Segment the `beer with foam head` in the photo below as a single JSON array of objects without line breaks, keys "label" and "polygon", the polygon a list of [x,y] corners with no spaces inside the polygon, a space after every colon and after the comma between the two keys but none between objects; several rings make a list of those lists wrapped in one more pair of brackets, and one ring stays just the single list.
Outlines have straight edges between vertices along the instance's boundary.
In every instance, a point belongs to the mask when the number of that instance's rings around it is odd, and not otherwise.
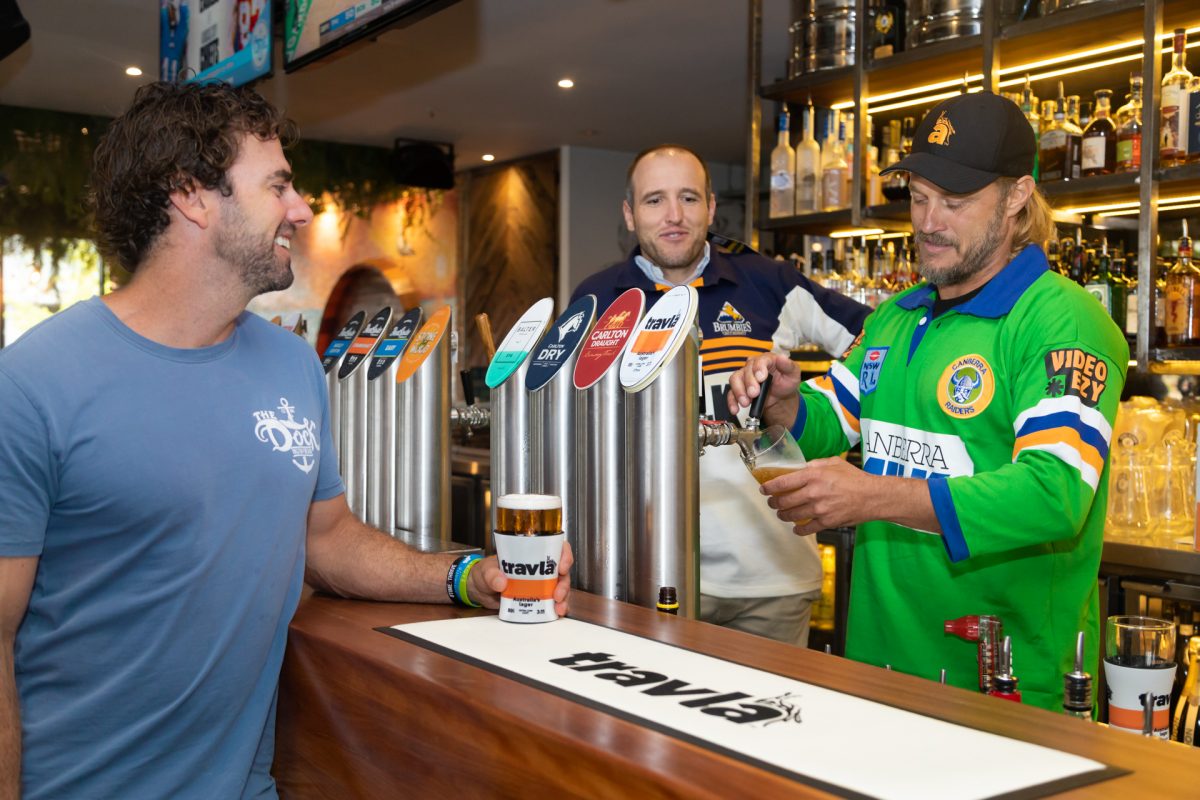
[{"label": "beer with foam head", "polygon": [[494,537],[497,557],[501,570],[509,581],[501,594],[500,617],[504,621],[528,623],[556,620],[553,595],[557,582],[565,535],[562,529],[562,506],[560,497],[550,495],[510,494],[496,499],[496,526]]}]

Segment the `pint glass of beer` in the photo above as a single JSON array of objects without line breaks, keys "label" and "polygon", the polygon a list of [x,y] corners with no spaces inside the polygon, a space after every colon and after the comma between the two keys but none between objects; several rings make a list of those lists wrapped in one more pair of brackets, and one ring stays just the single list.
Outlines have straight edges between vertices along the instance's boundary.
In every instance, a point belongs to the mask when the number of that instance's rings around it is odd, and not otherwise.
[{"label": "pint glass of beer", "polygon": [[[799,446],[790,432],[784,426],[772,425],[763,430],[750,444],[748,449],[743,451],[743,461],[755,479],[760,485],[775,478],[806,466],[806,460]],[[794,524],[805,524],[810,520],[801,520]]]},{"label": "pint glass of beer", "polygon": [[552,495],[510,494],[496,499],[496,527],[494,537],[497,560],[509,582],[501,595],[499,616],[502,620],[521,623],[535,623],[556,620],[553,595],[557,582],[565,535],[562,529],[562,510],[560,498]]}]

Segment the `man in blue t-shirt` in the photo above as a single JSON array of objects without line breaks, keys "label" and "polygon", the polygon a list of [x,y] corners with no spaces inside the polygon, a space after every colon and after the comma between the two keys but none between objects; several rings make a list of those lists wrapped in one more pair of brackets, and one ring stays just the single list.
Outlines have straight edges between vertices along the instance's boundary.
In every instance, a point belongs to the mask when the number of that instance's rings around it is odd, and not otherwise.
[{"label": "man in blue t-shirt", "polygon": [[[251,297],[291,285],[291,238],[313,215],[295,189],[282,147],[295,138],[294,125],[254,92],[227,86],[159,83],[140,88],[130,109],[114,122],[95,154],[92,186],[99,245],[134,274],[127,287],[60,312],[0,354],[0,797],[243,798],[276,796],[271,774],[276,694],[286,635],[303,583],[344,596],[420,602],[444,601],[453,556],[421,554],[357,521],[346,505],[330,438],[327,393],[317,355],[299,339],[243,310]],[[465,600],[495,608],[506,581],[491,557],[468,572]],[[554,598],[565,613],[571,555],[566,551]]]}]

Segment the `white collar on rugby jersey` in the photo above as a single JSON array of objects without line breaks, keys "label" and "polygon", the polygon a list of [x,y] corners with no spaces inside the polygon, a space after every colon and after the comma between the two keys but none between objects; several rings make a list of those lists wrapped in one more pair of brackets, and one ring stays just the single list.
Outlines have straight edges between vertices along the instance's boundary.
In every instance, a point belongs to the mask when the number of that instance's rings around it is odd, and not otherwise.
[{"label": "white collar on rugby jersey", "polygon": [[706,241],[703,255],[694,272],[684,280],[677,284],[665,278],[661,269],[639,253],[634,258],[635,263],[647,278],[656,284],[675,285],[687,285],[701,276],[710,260],[710,243]]}]

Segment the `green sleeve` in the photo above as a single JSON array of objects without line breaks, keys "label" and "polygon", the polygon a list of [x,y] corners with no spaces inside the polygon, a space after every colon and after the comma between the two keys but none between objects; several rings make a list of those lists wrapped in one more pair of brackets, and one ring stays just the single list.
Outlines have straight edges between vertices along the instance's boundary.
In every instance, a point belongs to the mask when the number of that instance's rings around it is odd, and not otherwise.
[{"label": "green sleeve", "polygon": [[866,319],[863,331],[839,361],[835,361],[827,373],[804,383],[800,388],[800,407],[792,431],[807,458],[819,458],[842,453],[858,444],[860,436],[859,371],[863,356],[861,344],[874,315]]}]

